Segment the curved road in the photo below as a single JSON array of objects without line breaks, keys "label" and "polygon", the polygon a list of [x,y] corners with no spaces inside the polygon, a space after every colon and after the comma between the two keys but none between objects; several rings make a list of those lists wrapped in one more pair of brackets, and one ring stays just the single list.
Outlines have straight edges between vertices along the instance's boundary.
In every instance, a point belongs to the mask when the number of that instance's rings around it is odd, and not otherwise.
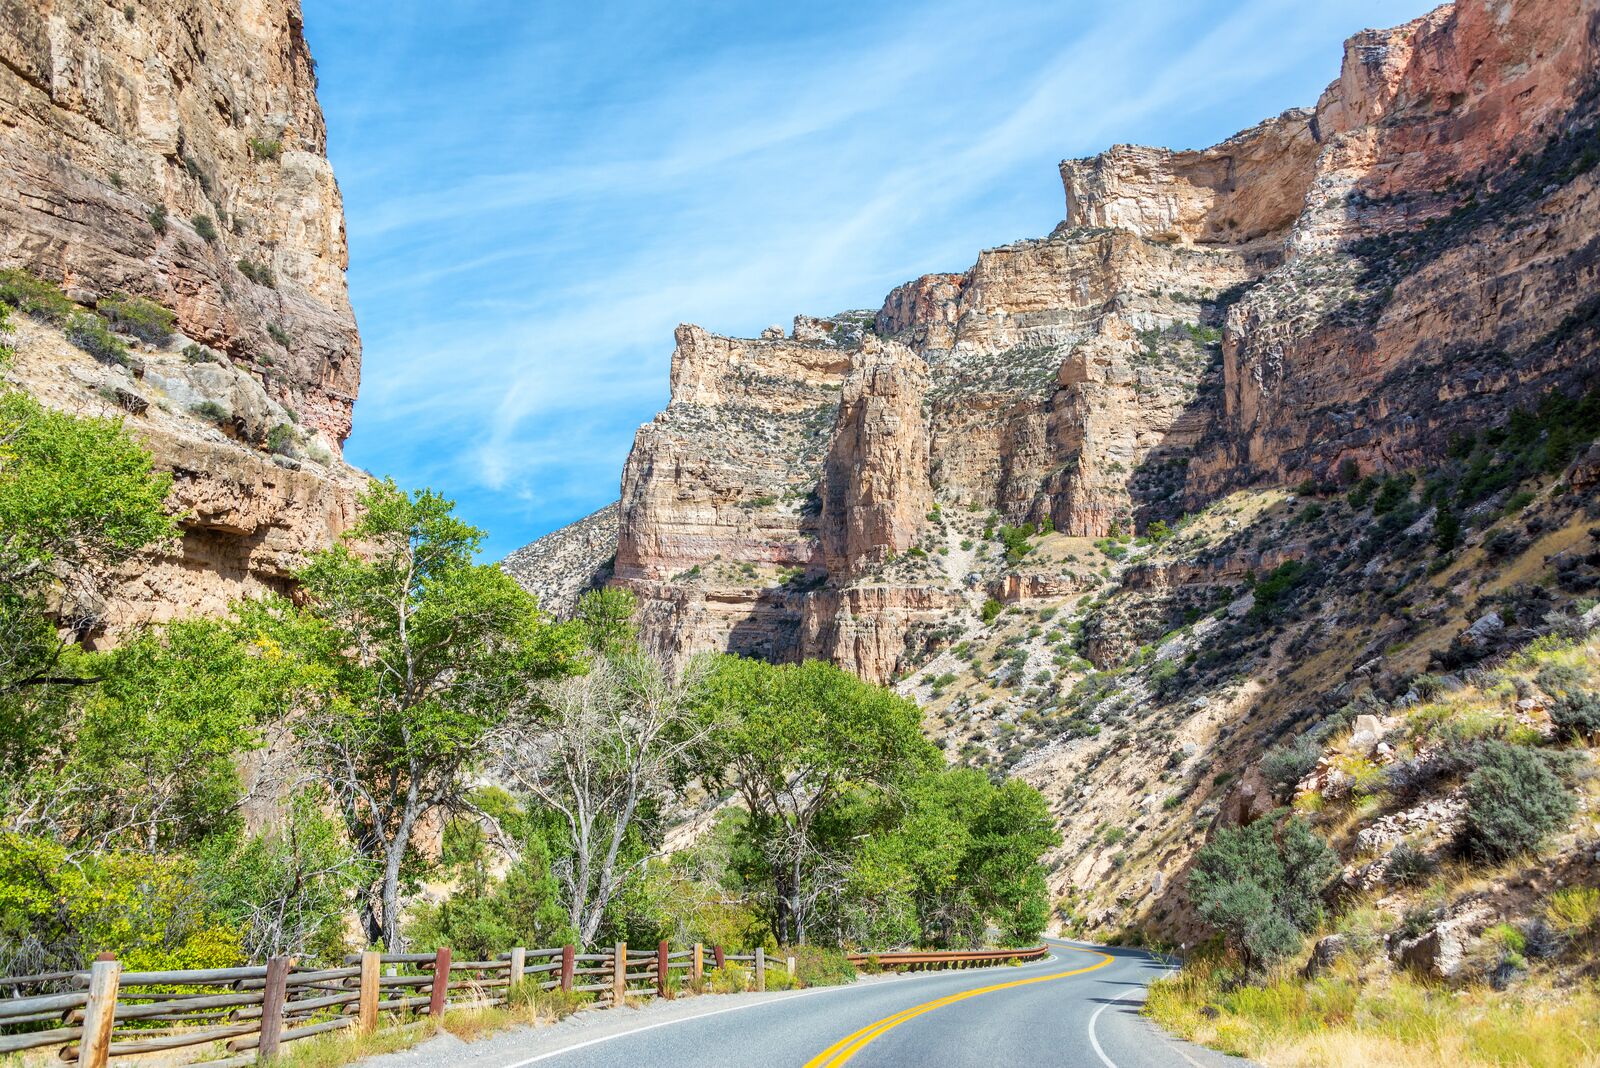
[{"label": "curved road", "polygon": [[1051,956],[1031,965],[909,975],[837,987],[729,998],[694,998],[629,1013],[586,1013],[555,1027],[519,1031],[451,1050],[416,1050],[426,1061],[489,1068],[653,1068],[657,1066],[791,1066],[795,1068],[879,1068],[910,1065],[919,1068],[992,1068],[1009,1065],[1127,1068],[1242,1065],[1248,1063],[1174,1040],[1137,1014],[1147,982],[1167,972],[1167,964],[1141,950],[1051,942]]}]

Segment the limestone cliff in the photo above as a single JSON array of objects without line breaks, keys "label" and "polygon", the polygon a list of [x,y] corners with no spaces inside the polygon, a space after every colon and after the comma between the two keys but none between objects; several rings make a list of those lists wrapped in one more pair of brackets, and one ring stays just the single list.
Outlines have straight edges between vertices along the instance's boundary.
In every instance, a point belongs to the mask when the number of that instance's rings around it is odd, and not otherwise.
[{"label": "limestone cliff", "polygon": [[916,665],[973,626],[985,598],[1075,586],[1073,575],[1022,576],[1005,556],[983,550],[1003,524],[1032,524],[1087,538],[1172,521],[1237,488],[1408,468],[1443,451],[1452,432],[1491,421],[1553,386],[1576,387],[1594,373],[1600,198],[1596,196],[1597,0],[1461,0],[1394,30],[1365,32],[1349,41],[1338,77],[1312,108],[1291,110],[1200,152],[1117,146],[1094,158],[1061,163],[1067,218],[1050,236],[983,251],[969,271],[923,276],[892,291],[875,314],[797,319],[794,332],[738,341],[680,327],[669,408],[640,432],[624,473],[616,579],[640,593],[646,635],[672,654],[717,647],[782,659],[824,655],[880,681]]},{"label": "limestone cliff", "polygon": [[49,403],[69,410],[121,414],[177,479],[172,504],[186,513],[181,543],[137,562],[106,606],[107,628],[219,608],[235,596],[285,587],[292,562],[348,526],[361,477],[339,459],[359,381],[360,344],[345,284],[346,249],[341,199],[328,161],[314,70],[295,0],[226,5],[215,0],[164,0],[118,5],[88,0],[8,0],[0,6],[0,267],[26,269],[89,309],[117,293],[145,297],[176,313],[174,337],[158,344],[137,344],[127,365],[95,361],[40,323],[19,324],[12,378]]}]

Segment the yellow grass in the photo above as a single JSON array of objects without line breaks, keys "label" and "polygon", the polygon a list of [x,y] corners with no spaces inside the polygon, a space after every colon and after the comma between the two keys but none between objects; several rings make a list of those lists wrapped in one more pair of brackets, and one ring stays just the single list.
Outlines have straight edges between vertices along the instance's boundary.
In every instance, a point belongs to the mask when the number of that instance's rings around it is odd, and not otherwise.
[{"label": "yellow grass", "polygon": [[1288,969],[1263,986],[1226,987],[1224,973],[1206,961],[1153,985],[1145,1011],[1161,1024],[1187,1038],[1277,1068],[1359,1065],[1403,1066],[1410,1068],[1571,1068],[1600,1067],[1600,989],[1592,983],[1558,990],[1530,980],[1509,993],[1478,987],[1456,990],[1430,985],[1398,973],[1366,984],[1348,970],[1309,982]]}]

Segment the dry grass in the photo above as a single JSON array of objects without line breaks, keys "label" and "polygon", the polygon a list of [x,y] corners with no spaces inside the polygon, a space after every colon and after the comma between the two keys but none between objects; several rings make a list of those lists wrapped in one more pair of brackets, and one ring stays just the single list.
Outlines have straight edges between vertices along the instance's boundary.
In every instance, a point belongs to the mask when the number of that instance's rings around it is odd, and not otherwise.
[{"label": "dry grass", "polygon": [[1263,986],[1229,986],[1228,972],[1209,962],[1197,962],[1175,977],[1153,984],[1145,1012],[1164,1026],[1190,1039],[1276,1068],[1359,1065],[1405,1066],[1412,1068],[1573,1068],[1600,1066],[1600,989],[1594,983],[1561,989],[1531,980],[1504,994],[1482,986],[1456,990],[1427,984],[1398,973],[1364,983],[1349,969],[1309,982],[1287,968]]}]

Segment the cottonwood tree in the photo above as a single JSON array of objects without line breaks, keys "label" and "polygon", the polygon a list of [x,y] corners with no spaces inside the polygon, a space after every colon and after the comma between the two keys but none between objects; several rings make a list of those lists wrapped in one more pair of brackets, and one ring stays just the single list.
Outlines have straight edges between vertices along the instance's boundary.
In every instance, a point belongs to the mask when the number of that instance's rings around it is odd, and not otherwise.
[{"label": "cottonwood tree", "polygon": [[786,944],[804,944],[819,897],[840,891],[848,880],[852,862],[851,842],[833,826],[835,804],[850,791],[894,792],[937,765],[937,752],[920,733],[920,709],[909,701],[821,661],[777,666],[727,655],[718,659],[698,702],[705,739],[703,755],[713,779],[734,785],[750,814],[746,832],[765,860],[773,890],[775,933]]},{"label": "cottonwood tree", "polygon": [[469,773],[481,764],[485,736],[508,721],[534,714],[540,701],[535,682],[570,670],[578,647],[573,628],[549,623],[538,611],[536,601],[499,568],[474,562],[483,534],[453,515],[454,503],[425,489],[409,495],[386,480],[361,497],[362,517],[340,544],[315,556],[297,575],[307,604],[298,611],[281,602],[260,608],[261,644],[293,655],[305,667],[300,711],[292,721],[304,755],[332,793],[357,853],[377,867],[377,886],[362,908],[367,935],[393,951],[403,946],[399,912],[403,875],[421,822],[470,807],[465,788]]},{"label": "cottonwood tree", "polygon": [[618,625],[632,610],[612,591],[586,597],[580,621],[602,620],[601,627],[585,627],[592,653],[586,673],[550,682],[541,691],[549,713],[542,721],[511,724],[496,737],[498,775],[555,812],[564,835],[566,855],[555,865],[571,926],[583,943],[592,943],[612,902],[644,871],[652,852],[647,842],[654,834],[653,820],[661,802],[711,727],[696,720],[692,701],[706,673],[707,661],[697,658],[675,673],[632,641],[631,632]]},{"label": "cottonwood tree", "polygon": [[77,634],[97,624],[105,578],[140,549],[176,535],[175,523],[163,508],[171,477],[153,472],[150,455],[116,421],[82,418],[48,410],[20,392],[0,389],[0,782],[15,783],[57,735],[65,692],[97,681],[94,676],[66,663]]}]

